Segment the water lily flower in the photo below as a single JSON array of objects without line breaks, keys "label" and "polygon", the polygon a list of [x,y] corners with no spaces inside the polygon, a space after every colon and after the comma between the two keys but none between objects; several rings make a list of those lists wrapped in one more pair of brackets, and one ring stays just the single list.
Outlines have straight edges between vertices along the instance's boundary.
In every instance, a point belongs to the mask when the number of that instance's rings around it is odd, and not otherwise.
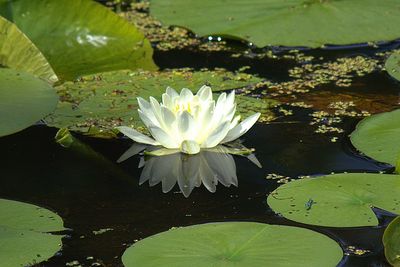
[{"label": "water lily flower", "polygon": [[236,109],[235,96],[234,90],[230,94],[223,93],[218,97],[217,101],[213,100],[212,89],[207,86],[202,86],[195,96],[188,88],[182,89],[179,95],[172,87],[167,87],[166,92],[162,96],[162,101],[160,104],[155,98],[151,97],[149,102],[139,97],[138,100],[139,108],[138,112],[141,119],[147,128],[153,138],[138,132],[132,128],[124,126],[117,127],[118,130],[133,140],[140,143],[163,147],[180,151],[187,154],[198,154],[202,148],[212,148],[218,145],[232,141],[240,137],[244,134],[253,126],[261,114],[259,113],[254,114],[239,123],[240,116],[235,116]]}]

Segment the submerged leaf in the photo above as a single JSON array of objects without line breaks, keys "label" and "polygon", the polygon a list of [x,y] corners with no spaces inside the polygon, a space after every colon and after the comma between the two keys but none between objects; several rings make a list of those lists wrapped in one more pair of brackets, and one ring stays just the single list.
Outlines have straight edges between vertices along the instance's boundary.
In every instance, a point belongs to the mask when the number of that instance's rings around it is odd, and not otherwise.
[{"label": "submerged leaf", "polygon": [[41,51],[50,63],[57,74],[61,79],[70,80],[85,74],[121,69],[156,69],[152,59],[152,49],[148,40],[144,38],[143,34],[132,25],[106,8],[93,1],[85,0],[60,0],[56,1],[50,0],[33,1],[29,0],[1,0],[0,5],[0,15],[15,23],[22,32],[27,35],[30,39]]},{"label": "submerged leaf", "polygon": [[290,182],[279,187],[268,196],[268,205],[276,212],[281,214],[288,219],[307,224],[336,227],[378,226],[378,221],[371,207],[376,207],[400,215],[400,175],[377,174],[361,173],[349,173],[347,174],[338,174],[323,176],[315,178],[306,178]]},{"label": "submerged leaf", "polygon": [[143,267],[152,266],[168,266],[181,267],[194,266],[198,267],[219,266],[253,267],[266,266],[282,267],[291,266],[303,267],[316,266],[336,266],[340,261],[343,255],[341,248],[335,241],[319,233],[306,229],[295,227],[248,222],[228,222],[224,223],[211,223],[173,229],[141,240],[126,250],[121,259],[126,267],[139,266]]}]

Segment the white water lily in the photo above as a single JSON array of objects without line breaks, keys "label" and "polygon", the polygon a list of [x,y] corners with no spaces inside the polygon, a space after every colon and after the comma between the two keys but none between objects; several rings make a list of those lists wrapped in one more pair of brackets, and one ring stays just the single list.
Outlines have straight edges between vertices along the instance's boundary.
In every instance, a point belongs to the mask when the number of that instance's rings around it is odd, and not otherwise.
[{"label": "white water lily", "polygon": [[138,132],[132,128],[124,126],[116,128],[128,137],[137,142],[157,146],[162,146],[169,149],[178,149],[182,152],[188,154],[197,154],[203,148],[212,148],[218,145],[232,141],[238,138],[244,134],[253,126],[260,116],[260,113],[256,113],[239,123],[240,116],[235,116],[236,109],[235,96],[234,90],[230,94],[222,93],[216,102],[214,101],[211,88],[203,85],[195,96],[189,89],[183,88],[179,95],[174,89],[168,87],[162,97],[162,101],[160,104],[155,98],[151,97],[149,102],[140,97],[138,98],[139,108],[138,112],[141,119],[149,131],[153,138]]}]

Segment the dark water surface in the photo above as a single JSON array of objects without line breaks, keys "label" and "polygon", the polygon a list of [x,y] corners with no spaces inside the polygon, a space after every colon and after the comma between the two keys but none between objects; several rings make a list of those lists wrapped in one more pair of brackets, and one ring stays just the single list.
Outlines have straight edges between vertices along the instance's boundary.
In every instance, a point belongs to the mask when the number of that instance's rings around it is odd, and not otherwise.
[{"label": "dark water surface", "polygon": [[[43,126],[34,126],[14,135],[0,138],[1,158],[0,197],[32,203],[56,211],[63,219],[66,227],[70,229],[63,241],[63,249],[59,254],[40,266],[62,266],[77,259],[82,266],[89,266],[96,261],[101,266],[122,266],[120,258],[125,249],[136,240],[167,230],[175,226],[184,226],[202,223],[225,221],[252,221],[275,224],[299,225],[275,214],[271,211],[266,203],[267,195],[279,185],[275,181],[266,179],[267,174],[274,173],[295,178],[300,175],[314,175],[345,171],[354,172],[365,171],[369,172],[390,171],[391,167],[359,155],[351,145],[347,136],[354,128],[359,119],[347,117],[337,126],[344,129],[345,133],[332,135],[315,133],[316,126],[309,125],[311,109],[291,108],[295,111],[293,116],[281,118],[268,125],[257,124],[244,138],[244,144],[248,147],[256,148],[256,155],[263,166],[260,170],[245,158],[235,157],[239,187],[218,185],[216,193],[212,194],[203,187],[195,188],[188,198],[183,197],[177,186],[169,193],[162,193],[160,184],[150,188],[147,183],[138,185],[141,170],[137,168],[140,156],[135,156],[120,164],[115,163],[120,155],[131,146],[130,140],[104,140],[75,136],[86,145],[81,149],[63,148],[53,140],[57,130]],[[343,259],[341,266],[386,266],[381,239],[384,228],[393,217],[381,211],[376,211],[380,219],[380,226],[342,229],[301,225],[328,235],[340,243],[345,250],[350,246],[371,251],[361,256],[351,254]],[[283,79],[292,63],[285,61],[272,64],[270,60],[246,61],[230,59],[223,53],[200,53],[176,51],[159,53],[154,56],[161,67],[227,67],[233,69],[245,65],[252,65],[251,71],[266,77],[275,77],[277,81]],[[384,73],[380,71],[358,79],[354,86],[338,92],[328,86],[322,87],[313,94],[323,93],[330,95],[341,93],[356,97],[369,99],[380,108],[390,110],[397,104],[385,99],[398,99],[400,86]],[[335,55],[367,53],[361,49],[352,51],[320,51]],[[113,229],[100,234],[92,233],[101,229]],[[338,142],[330,142],[331,136],[339,136]]]}]

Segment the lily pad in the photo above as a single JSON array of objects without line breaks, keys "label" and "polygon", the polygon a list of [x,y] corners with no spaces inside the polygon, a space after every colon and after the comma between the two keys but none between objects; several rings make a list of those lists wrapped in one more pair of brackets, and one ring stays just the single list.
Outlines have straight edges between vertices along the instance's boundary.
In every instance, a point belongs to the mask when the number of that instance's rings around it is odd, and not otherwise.
[{"label": "lily pad", "polygon": [[126,250],[121,259],[126,267],[139,266],[143,267],[152,266],[170,266],[179,267],[194,266],[198,267],[207,266],[244,266],[248,267],[269,266],[283,267],[288,266],[336,266],[343,256],[340,246],[333,240],[319,233],[306,229],[287,226],[265,224],[250,222],[231,222],[227,223],[212,223],[173,229],[141,240]]},{"label": "lily pad", "polygon": [[50,82],[56,82],[58,79],[53,70],[46,59],[31,41],[12,23],[0,16],[0,65],[33,74]]},{"label": "lily pad", "polygon": [[391,54],[385,63],[385,68],[390,75],[394,78],[400,81],[400,53],[399,52]]},{"label": "lily pad", "polygon": [[[138,107],[137,100],[138,96],[145,98],[153,96],[159,99],[168,85],[180,91],[184,87],[197,91],[202,85],[207,84],[215,91],[246,87],[247,85],[259,82],[262,79],[243,73],[234,73],[223,70],[193,72],[185,69],[159,72],[145,72],[119,71],[87,76],[75,82],[68,82],[56,88],[61,100],[55,112],[45,119],[48,125],[60,128],[64,128],[97,137],[115,137],[117,133],[114,128],[121,125],[131,126],[141,130],[143,126],[137,112]],[[245,115],[256,110],[256,112],[263,112],[264,118],[271,116],[270,109],[277,102],[239,96],[237,98],[239,111]]]},{"label": "lily pad", "polygon": [[350,136],[352,144],[359,150],[368,156],[376,160],[396,165],[397,160],[400,158],[400,144],[399,140],[400,134],[400,109],[393,111],[374,115],[363,120],[358,124],[355,130]]},{"label": "lily pad", "polygon": [[400,37],[400,28],[392,26],[400,24],[400,16],[398,16],[400,5],[399,1],[385,0],[380,1],[370,0],[348,0],[344,1],[330,0],[326,1],[302,0],[283,1],[279,0],[252,0],[248,1],[234,0],[227,2],[223,0],[206,0],[202,1],[190,0],[176,0],[172,1],[158,0],[151,0],[150,13],[165,24],[181,26],[191,29],[200,36],[214,35],[235,36],[249,41],[260,47],[268,45],[298,46],[317,47],[327,44],[344,45],[348,44],[381,41],[389,41]]},{"label": "lily pad", "polygon": [[68,80],[73,79],[80,75],[120,69],[156,69],[152,59],[152,49],[148,40],[144,38],[143,34],[132,25],[111,11],[96,2],[87,0],[61,0],[57,1],[49,0],[34,1],[28,0],[0,0],[0,15],[15,23],[21,31],[29,37],[45,56],[59,77]]},{"label": "lily pad", "polygon": [[384,245],[385,249],[385,254],[386,258],[391,265],[396,266],[400,266],[400,217],[397,217],[390,223],[384,233],[383,240]]},{"label": "lily pad", "polygon": [[56,92],[48,83],[30,74],[10,69],[0,68],[0,136],[11,134],[30,126],[50,113],[55,109],[58,99]]},{"label": "lily pad", "polygon": [[54,231],[64,231],[62,219],[56,214],[46,209],[33,205],[16,201],[0,199],[0,261],[3,266],[25,266],[41,262],[48,259],[61,249],[61,241],[62,235],[56,235],[48,233]]},{"label": "lily pad", "polygon": [[316,178],[307,178],[290,182],[279,187],[268,196],[268,205],[276,212],[293,221],[309,224],[332,227],[345,227],[374,226],[378,226],[378,220],[371,208],[376,207],[396,214],[400,214],[400,175],[357,173],[349,173],[347,174],[338,174],[323,176]]}]

